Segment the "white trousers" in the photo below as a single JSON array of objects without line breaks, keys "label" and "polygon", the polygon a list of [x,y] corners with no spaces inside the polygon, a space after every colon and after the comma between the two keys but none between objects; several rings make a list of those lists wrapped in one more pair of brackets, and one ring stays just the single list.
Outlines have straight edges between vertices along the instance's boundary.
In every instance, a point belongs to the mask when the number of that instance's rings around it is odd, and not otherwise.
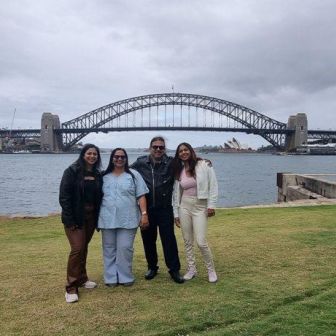
[{"label": "white trousers", "polygon": [[204,260],[206,267],[208,271],[215,271],[212,254],[207,242],[206,236],[207,230],[207,200],[200,200],[196,197],[188,196],[183,196],[181,202],[179,210],[179,215],[183,238],[184,240],[187,263],[188,271],[192,271],[196,272],[196,264],[193,248],[194,236]]},{"label": "white trousers", "polygon": [[106,284],[128,283],[134,281],[134,276],[132,272],[133,252],[133,244],[137,229],[123,229],[120,228],[116,229],[102,229],[102,241],[104,264],[104,280]]}]

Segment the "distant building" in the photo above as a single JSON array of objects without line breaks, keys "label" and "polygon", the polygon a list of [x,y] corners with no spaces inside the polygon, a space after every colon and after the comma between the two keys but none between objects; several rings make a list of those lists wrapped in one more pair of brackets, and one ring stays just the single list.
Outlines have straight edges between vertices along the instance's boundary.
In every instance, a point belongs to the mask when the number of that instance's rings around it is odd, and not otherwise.
[{"label": "distant building", "polygon": [[336,155],[336,144],[334,143],[331,143],[327,144],[305,144],[298,147],[297,146],[296,152],[297,154],[320,155]]},{"label": "distant building", "polygon": [[233,137],[232,140],[228,140],[228,141],[224,143],[224,146],[220,146],[219,151],[220,152],[252,152],[253,150],[249,147],[246,145],[242,145],[237,139]]}]

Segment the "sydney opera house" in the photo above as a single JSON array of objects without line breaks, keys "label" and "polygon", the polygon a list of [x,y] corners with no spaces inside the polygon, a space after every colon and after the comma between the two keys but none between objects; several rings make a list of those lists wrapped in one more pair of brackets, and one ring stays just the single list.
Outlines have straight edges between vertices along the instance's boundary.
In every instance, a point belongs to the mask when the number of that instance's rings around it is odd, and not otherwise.
[{"label": "sydney opera house", "polygon": [[224,146],[221,146],[219,150],[219,152],[249,152],[253,151],[251,148],[246,145],[242,145],[237,139],[233,137],[232,140],[230,140],[224,143]]}]

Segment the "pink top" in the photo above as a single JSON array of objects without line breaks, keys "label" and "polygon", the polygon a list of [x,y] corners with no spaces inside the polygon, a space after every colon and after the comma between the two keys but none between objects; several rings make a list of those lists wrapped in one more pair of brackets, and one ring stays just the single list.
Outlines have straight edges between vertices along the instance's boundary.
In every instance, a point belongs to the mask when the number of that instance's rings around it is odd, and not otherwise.
[{"label": "pink top", "polygon": [[183,196],[197,196],[197,186],[196,179],[193,177],[187,176],[185,169],[186,168],[184,168],[181,173],[180,178],[180,184],[183,190]]}]

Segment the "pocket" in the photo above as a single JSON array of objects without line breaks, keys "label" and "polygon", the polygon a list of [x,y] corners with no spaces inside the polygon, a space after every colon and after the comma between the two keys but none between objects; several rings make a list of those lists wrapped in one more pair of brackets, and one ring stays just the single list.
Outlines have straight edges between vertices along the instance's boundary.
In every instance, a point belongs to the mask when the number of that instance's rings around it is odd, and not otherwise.
[{"label": "pocket", "polygon": [[195,207],[197,210],[207,212],[207,199],[197,199],[196,204],[195,202]]}]

